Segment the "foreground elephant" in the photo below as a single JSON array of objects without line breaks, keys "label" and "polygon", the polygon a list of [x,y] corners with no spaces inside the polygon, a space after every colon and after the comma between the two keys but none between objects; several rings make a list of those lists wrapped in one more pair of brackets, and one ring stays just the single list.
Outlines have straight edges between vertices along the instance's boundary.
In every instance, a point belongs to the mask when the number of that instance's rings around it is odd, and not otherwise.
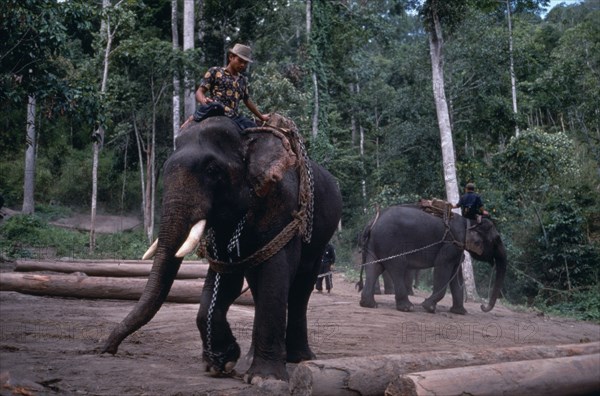
[{"label": "foreground elephant", "polygon": [[176,150],[165,163],[162,214],[158,239],[144,256],[154,255],[154,264],[145,289],[139,301],[125,319],[113,329],[102,351],[115,354],[122,340],[151,320],[165,300],[184,256],[194,250],[199,242],[211,265],[204,284],[197,321],[203,343],[203,359],[213,374],[229,374],[240,356],[240,350],[226,317],[229,307],[239,295],[245,276],[255,301],[255,316],[252,338],[253,360],[245,378],[250,383],[254,377],[288,380],[285,362],[297,362],[316,358],[308,345],[306,312],[309,298],[319,270],[321,256],[339,221],[341,213],[341,196],[335,180],[328,172],[293,148],[303,146],[298,140],[288,139],[290,135],[266,128],[254,128],[241,131],[228,117],[213,117],[185,129],[178,138]]},{"label": "foreground elephant", "polygon": [[[466,314],[463,302],[462,273],[459,266],[465,249],[476,259],[496,265],[496,278],[488,306],[480,306],[483,311],[488,312],[493,308],[503,285],[507,263],[506,251],[499,234],[491,220],[484,217],[480,224],[455,214],[448,220],[427,213],[415,205],[399,205],[387,208],[377,215],[363,233],[363,265],[358,286],[362,289],[360,306],[373,308],[377,306],[374,297],[375,280],[384,270],[390,274],[393,279],[397,309],[401,311],[411,311],[415,308],[408,298],[407,284],[413,279],[408,269],[423,269],[433,267],[433,293],[421,304],[429,312],[434,313],[438,302],[444,297],[447,286],[450,285],[453,301],[450,311],[459,314]],[[362,270],[366,271],[366,279],[363,288],[362,281]]]}]

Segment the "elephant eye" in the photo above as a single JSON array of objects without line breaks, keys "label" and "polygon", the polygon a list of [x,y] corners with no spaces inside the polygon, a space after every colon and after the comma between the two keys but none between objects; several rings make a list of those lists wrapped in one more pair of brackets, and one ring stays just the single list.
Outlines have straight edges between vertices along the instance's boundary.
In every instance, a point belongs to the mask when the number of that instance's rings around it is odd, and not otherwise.
[{"label": "elephant eye", "polygon": [[222,179],[223,175],[223,170],[221,166],[215,161],[209,161],[205,166],[201,174],[207,181],[213,182],[217,182]]}]

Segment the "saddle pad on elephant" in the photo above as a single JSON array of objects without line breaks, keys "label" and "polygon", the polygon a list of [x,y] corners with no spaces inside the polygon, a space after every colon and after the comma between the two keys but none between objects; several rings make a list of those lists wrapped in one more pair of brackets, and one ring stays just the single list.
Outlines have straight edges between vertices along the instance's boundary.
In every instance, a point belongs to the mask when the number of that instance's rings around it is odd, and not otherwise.
[{"label": "saddle pad on elephant", "polygon": [[452,205],[446,201],[441,199],[434,198],[431,200],[421,199],[419,202],[419,207],[426,212],[434,215],[441,218],[446,218],[450,219],[453,215],[452,209]]}]

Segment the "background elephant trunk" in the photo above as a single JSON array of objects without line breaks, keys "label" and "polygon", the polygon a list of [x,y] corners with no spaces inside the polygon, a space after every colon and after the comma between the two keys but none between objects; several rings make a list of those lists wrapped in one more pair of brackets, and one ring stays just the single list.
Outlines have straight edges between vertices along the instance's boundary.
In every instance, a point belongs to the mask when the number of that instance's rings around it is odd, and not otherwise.
[{"label": "background elephant trunk", "polygon": [[481,306],[482,311],[487,312],[491,311],[494,308],[496,301],[500,295],[504,282],[506,272],[507,262],[507,256],[505,251],[504,246],[500,245],[497,249],[497,253],[494,258],[495,262],[496,270],[496,277],[495,281],[489,301],[487,306],[483,304]]},{"label": "background elephant trunk", "polygon": [[152,268],[146,285],[141,297],[132,310],[112,331],[104,345],[101,352],[115,354],[121,342],[128,336],[136,331],[150,321],[158,311],[166,299],[183,258],[175,258],[175,253],[187,235],[187,230],[179,225],[188,223],[185,219],[173,220],[167,220],[163,219],[161,226],[158,245]]}]

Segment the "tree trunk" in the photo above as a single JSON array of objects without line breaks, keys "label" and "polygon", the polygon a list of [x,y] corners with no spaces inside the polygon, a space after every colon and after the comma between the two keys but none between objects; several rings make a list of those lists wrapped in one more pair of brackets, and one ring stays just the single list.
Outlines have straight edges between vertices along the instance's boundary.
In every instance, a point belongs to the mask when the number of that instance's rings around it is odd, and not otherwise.
[{"label": "tree trunk", "polygon": [[[184,0],[183,29],[183,50],[194,49],[195,18],[194,17],[194,0]],[[186,72],[185,77],[184,102],[184,118],[186,119],[194,113],[196,105],[195,96],[195,85],[194,78]]]},{"label": "tree trunk", "polygon": [[[14,271],[21,272],[50,271],[64,273],[72,273],[77,272],[84,273],[89,276],[112,277],[147,277],[150,273],[152,261],[123,263],[117,262],[87,262],[55,261],[19,260]],[[199,264],[183,263],[175,278],[178,279],[192,279],[205,278],[208,270],[208,264]]]},{"label": "tree trunk", "polygon": [[147,151],[144,145],[144,142],[137,126],[136,118],[135,114],[132,114],[132,120],[134,131],[136,137],[136,141],[139,161],[140,173],[140,179],[142,202],[142,206],[144,221],[144,231],[147,235],[148,224],[147,213],[146,182],[145,184],[144,156],[143,154]]},{"label": "tree trunk", "polygon": [[[178,74],[174,72],[173,79],[172,110],[173,143],[173,149],[176,149],[176,141],[181,123],[180,106],[180,82]],[[171,18],[172,40],[172,46],[174,51],[179,51],[178,22],[178,0],[171,0]]]},{"label": "tree trunk", "polygon": [[[313,70],[311,74],[311,78],[313,85],[313,106],[312,125],[311,134],[312,138],[316,138],[318,134],[319,114],[319,101],[318,80],[316,70]],[[312,0],[307,0],[306,5],[306,26],[307,44],[310,48],[311,43],[312,23]]]},{"label": "tree trunk", "polygon": [[[92,190],[91,205],[90,235],[89,236],[89,249],[92,253],[95,248],[95,223],[97,207],[97,194],[99,153],[103,144],[105,132],[102,125],[93,134],[94,141],[93,146]],[[102,94],[106,92],[107,82],[108,76],[109,60],[112,44],[112,40],[115,33],[111,30],[111,26],[108,20],[103,19],[101,23],[101,36],[106,35],[106,44],[104,53],[102,78],[100,90]],[[110,0],[103,0],[102,3],[103,10],[107,10],[111,5]]]},{"label": "tree trunk", "polygon": [[448,395],[475,395],[482,396],[505,395],[540,395],[551,396],[574,395],[588,395],[595,394],[600,388],[600,374],[598,365],[600,358],[599,354],[568,357],[500,363],[470,367],[466,367],[418,372],[400,376],[390,383],[385,392],[385,396],[395,396]]},{"label": "tree trunk", "polygon": [[[93,277],[74,275],[50,275],[2,273],[0,277],[0,291],[14,291],[25,294],[49,296],[82,298],[138,300],[142,294],[148,279],[138,278],[123,278]],[[203,284],[202,280],[180,280],[174,282],[166,301],[182,303],[199,303]]]},{"label": "tree trunk", "polygon": [[36,105],[36,100],[35,96],[31,95],[28,97],[27,112],[26,139],[25,168],[24,177],[24,192],[22,210],[23,214],[33,214],[35,203],[34,197],[35,187],[36,165],[36,127],[35,123]]},{"label": "tree trunk", "polygon": [[513,39],[512,32],[512,26],[510,5],[510,1],[506,0],[508,25],[509,41],[510,70],[511,85],[512,101],[513,111],[515,118],[515,134],[518,138],[519,134],[519,128],[517,120],[518,111],[517,102],[516,83],[516,79],[514,69]]},{"label": "tree trunk", "polygon": [[153,243],[153,231],[152,208],[152,186],[153,184],[152,179],[153,175],[152,162],[152,156],[151,152],[154,148],[151,143],[152,142],[147,142],[146,147],[146,171],[145,194],[144,219],[144,228],[145,234],[149,243]]},{"label": "tree trunk", "polygon": [[480,351],[452,351],[430,352],[343,358],[323,360],[306,361],[299,364],[290,379],[290,387],[292,395],[311,395],[315,396],[344,395],[378,396],[384,394],[385,390],[389,383],[400,375],[406,374],[418,371],[470,366],[515,361],[543,359],[569,356],[599,354],[600,350],[600,342],[553,346],[531,346],[491,349]]},{"label": "tree trunk", "polygon": [[[452,131],[449,114],[444,85],[443,60],[443,43],[442,28],[437,14],[433,5],[433,25],[430,30],[429,34],[430,54],[432,66],[432,71],[433,91],[441,139],[444,177],[448,202],[456,204],[459,200],[459,193],[455,163],[455,156],[453,144]],[[472,301],[478,299],[476,291],[471,258],[468,252],[465,252],[462,268],[467,300]]]}]

